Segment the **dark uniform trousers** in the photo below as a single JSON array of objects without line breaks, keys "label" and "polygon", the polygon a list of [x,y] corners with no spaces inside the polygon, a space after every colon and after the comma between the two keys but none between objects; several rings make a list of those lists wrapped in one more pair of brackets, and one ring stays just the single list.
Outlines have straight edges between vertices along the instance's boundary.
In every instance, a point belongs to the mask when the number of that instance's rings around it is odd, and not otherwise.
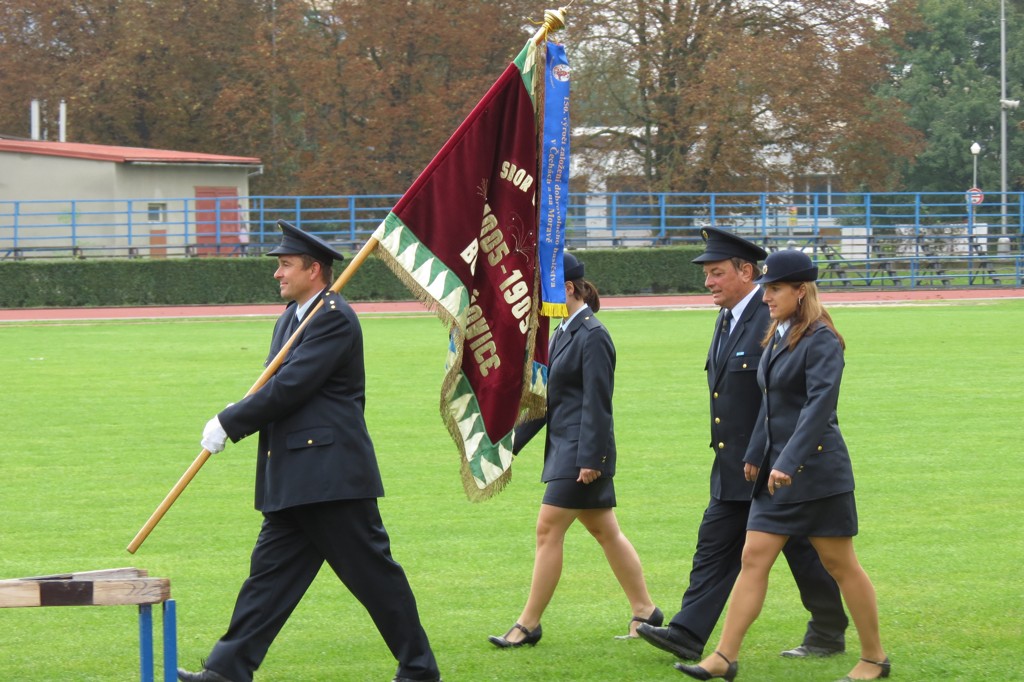
[{"label": "dark uniform trousers", "polygon": [[[711,497],[699,529],[697,547],[693,559],[689,585],[683,596],[680,610],[671,621],[672,625],[683,628],[704,646],[721,616],[740,569],[747,522],[751,503],[747,501],[722,501]],[[822,565],[808,539],[803,537],[791,537],[783,551],[796,582],[803,605],[812,615],[802,644],[833,649],[843,649],[848,622],[837,585]]]},{"label": "dark uniform trousers", "polygon": [[376,499],[358,499],[303,505],[264,514],[264,521],[251,557],[250,575],[240,589],[228,632],[217,642],[204,666],[236,682],[250,682],[272,642],[326,561],[346,587],[367,610],[393,655],[400,663],[396,675],[413,679],[436,679],[438,667],[419,619],[414,596],[403,569],[391,556],[389,539],[380,516]]},{"label": "dark uniform trousers", "polygon": [[[685,629],[697,645],[703,649],[723,611],[740,570],[753,485],[744,480],[743,459],[749,440],[746,434],[757,420],[761,391],[756,382],[756,369],[762,352],[760,341],[771,322],[768,306],[761,301],[751,299],[738,318],[732,320],[730,337],[720,338],[728,327],[722,324],[726,310],[722,311],[709,351],[706,366],[710,396],[712,444],[717,456],[711,475],[711,497],[701,523],[688,586],[684,594],[680,611],[671,619],[670,624]],[[837,585],[821,564],[807,537],[789,539],[783,551],[796,581],[804,607],[812,614],[802,644],[835,649],[843,648],[848,621]]]}]

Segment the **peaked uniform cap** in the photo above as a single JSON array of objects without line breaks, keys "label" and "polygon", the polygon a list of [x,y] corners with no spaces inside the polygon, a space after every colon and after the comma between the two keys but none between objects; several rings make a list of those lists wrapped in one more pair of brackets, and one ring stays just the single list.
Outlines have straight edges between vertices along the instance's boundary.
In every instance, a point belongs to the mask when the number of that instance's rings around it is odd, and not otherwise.
[{"label": "peaked uniform cap", "polygon": [[768,254],[762,247],[724,230],[713,227],[706,227],[701,229],[701,235],[705,242],[705,251],[690,262],[698,264],[728,260],[738,258],[755,263],[766,258]]},{"label": "peaked uniform cap", "polygon": [[584,277],[584,263],[580,262],[577,258],[566,250],[563,255],[563,260],[564,280],[569,281],[576,280]]},{"label": "peaked uniform cap", "polygon": [[344,256],[332,248],[320,238],[312,234],[303,231],[291,224],[283,220],[278,220],[277,225],[282,231],[282,241],[278,246],[265,254],[269,256],[290,255],[308,255],[316,260],[330,265],[334,260],[343,261]]},{"label": "peaked uniform cap", "polygon": [[818,276],[818,268],[806,254],[798,250],[789,249],[774,252],[768,256],[761,270],[761,276],[753,281],[759,284],[781,281],[786,282],[806,282],[815,281]]}]

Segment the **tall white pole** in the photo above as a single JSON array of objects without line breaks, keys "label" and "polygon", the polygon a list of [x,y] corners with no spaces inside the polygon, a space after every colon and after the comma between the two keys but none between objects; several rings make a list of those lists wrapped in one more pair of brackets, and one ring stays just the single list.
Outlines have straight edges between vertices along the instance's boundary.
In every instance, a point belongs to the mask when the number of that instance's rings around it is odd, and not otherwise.
[{"label": "tall white pole", "polygon": [[1005,0],[1001,0],[1000,33],[1000,78],[1001,82],[1000,97],[1000,150],[1001,234],[1005,235],[1007,231],[1007,133],[1006,50],[1006,27]]},{"label": "tall white pole", "polygon": [[41,127],[40,100],[33,99],[30,103],[30,138],[33,140],[41,140]]}]

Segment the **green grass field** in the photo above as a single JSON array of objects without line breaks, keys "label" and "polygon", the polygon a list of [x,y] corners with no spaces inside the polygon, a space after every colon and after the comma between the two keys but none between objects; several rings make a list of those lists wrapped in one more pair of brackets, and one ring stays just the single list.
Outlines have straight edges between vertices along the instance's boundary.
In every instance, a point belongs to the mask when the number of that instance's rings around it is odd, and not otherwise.
[{"label": "green grass field", "polygon": [[[30,325],[0,324],[0,369],[4,394],[0,433],[0,579],[133,565],[170,580],[178,611],[180,662],[194,669],[226,627],[261,519],[252,507],[254,438],[214,455],[134,557],[124,548],[198,452],[201,430],[208,417],[244,394],[261,371],[272,323],[268,318]],[[899,307],[836,307],[831,311],[849,346],[839,417],[856,467],[861,530],[855,546],[878,591],[883,638],[897,680],[1024,680],[1024,566],[1021,367],[1024,300]],[[448,335],[433,316],[363,317],[367,346],[368,418],[389,495],[380,502],[396,556],[407,570],[446,681],[681,680],[670,656],[640,641],[617,641],[631,614],[596,542],[579,526],[569,532],[563,580],[544,618],[544,639],[535,649],[496,650],[485,637],[505,632],[519,613],[529,588],[542,449],[534,444],[518,457],[511,486],[490,502],[467,503],[461,488],[456,451],[438,415],[438,392]],[[616,481],[619,521],[641,556],[652,595],[668,615],[675,612],[685,587],[697,528],[708,496],[707,397],[702,365],[714,312],[611,311],[601,315],[617,343],[616,427],[620,460]],[[3,682],[106,681],[138,679],[136,610],[129,606],[0,610],[0,678]],[[365,613],[329,571],[322,573],[274,645],[256,679],[260,682],[389,680],[394,661]],[[854,665],[858,643],[851,626],[848,655],[827,660],[786,661],[777,652],[799,643],[807,617],[783,560],[776,568],[764,611],[749,633],[741,655],[741,681],[835,680]]]}]

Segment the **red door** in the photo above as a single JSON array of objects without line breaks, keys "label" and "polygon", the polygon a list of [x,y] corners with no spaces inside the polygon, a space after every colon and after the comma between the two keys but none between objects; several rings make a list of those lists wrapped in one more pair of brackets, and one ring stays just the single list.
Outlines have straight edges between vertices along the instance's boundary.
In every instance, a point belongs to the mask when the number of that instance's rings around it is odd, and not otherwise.
[{"label": "red door", "polygon": [[195,191],[196,251],[196,255],[240,255],[248,236],[246,232],[243,238],[244,225],[241,220],[237,187],[196,186]]}]

